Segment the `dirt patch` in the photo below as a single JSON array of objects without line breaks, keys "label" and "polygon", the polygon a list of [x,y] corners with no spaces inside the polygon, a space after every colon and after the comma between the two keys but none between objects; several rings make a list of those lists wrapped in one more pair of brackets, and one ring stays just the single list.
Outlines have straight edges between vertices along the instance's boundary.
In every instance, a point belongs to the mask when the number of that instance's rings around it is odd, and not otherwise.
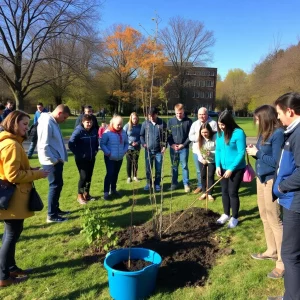
[{"label": "dirt patch", "polygon": [[128,264],[128,260],[124,261],[123,261],[113,266],[112,269],[122,271],[130,272],[139,271],[152,264],[151,262],[143,260],[131,260],[130,263],[130,267]]},{"label": "dirt patch", "polygon": [[[159,271],[157,283],[158,287],[169,290],[186,286],[203,286],[208,276],[208,270],[214,265],[216,257],[221,254],[226,254],[228,255],[232,253],[232,249],[220,250],[219,247],[220,242],[215,233],[219,226],[215,223],[219,215],[210,210],[206,211],[199,208],[191,208],[184,214],[180,220],[171,227],[167,233],[163,235],[162,239],[155,238],[152,228],[153,228],[152,221],[139,226],[135,226],[133,230],[132,247],[144,247],[155,251],[161,255],[163,260]],[[129,228],[118,233],[120,247],[129,247]],[[163,216],[163,228],[167,228],[170,223],[170,215]],[[178,217],[181,212],[174,212],[171,217],[173,221]]]}]

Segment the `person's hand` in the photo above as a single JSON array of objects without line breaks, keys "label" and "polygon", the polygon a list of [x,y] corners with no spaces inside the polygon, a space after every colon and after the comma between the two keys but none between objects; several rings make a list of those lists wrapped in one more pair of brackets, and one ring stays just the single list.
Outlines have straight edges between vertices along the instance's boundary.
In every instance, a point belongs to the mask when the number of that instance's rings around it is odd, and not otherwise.
[{"label": "person's hand", "polygon": [[219,177],[223,176],[221,174],[221,169],[222,168],[218,167],[216,169],[216,175]]},{"label": "person's hand", "polygon": [[202,164],[207,165],[208,163],[205,159],[204,161],[203,159]]},{"label": "person's hand", "polygon": [[177,145],[176,144],[172,144],[171,147],[172,149],[176,151],[177,149]]},{"label": "person's hand", "polygon": [[143,144],[143,147],[146,148],[147,148],[147,144]]},{"label": "person's hand", "polygon": [[230,170],[226,170],[223,176],[224,178],[228,178],[232,175],[232,171]]},{"label": "person's hand", "polygon": [[50,175],[50,170],[48,170],[40,169],[39,172],[40,170],[41,178],[45,178],[48,177],[49,173]]},{"label": "person's hand", "polygon": [[184,145],[183,144],[179,144],[178,146],[177,144],[177,151],[178,151],[184,148]]},{"label": "person's hand", "polygon": [[137,142],[131,142],[133,143],[130,145],[135,146],[137,145]]},{"label": "person's hand", "polygon": [[257,146],[252,145],[248,145],[250,146],[247,146],[246,151],[248,155],[252,156],[256,156],[256,155],[258,151],[259,150],[255,147]]},{"label": "person's hand", "polygon": [[164,146],[161,150],[161,153],[164,154],[166,150],[166,148]]}]

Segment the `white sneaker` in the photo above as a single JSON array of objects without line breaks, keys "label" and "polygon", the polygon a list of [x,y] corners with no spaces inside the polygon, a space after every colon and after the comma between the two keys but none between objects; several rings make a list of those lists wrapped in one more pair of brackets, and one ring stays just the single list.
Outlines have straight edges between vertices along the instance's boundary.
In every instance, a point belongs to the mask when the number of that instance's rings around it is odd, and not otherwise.
[{"label": "white sneaker", "polygon": [[144,188],[145,191],[149,191],[150,189],[150,184],[149,186],[148,182]]},{"label": "white sneaker", "polygon": [[133,181],[138,182],[139,182],[138,178],[137,177],[133,177]]},{"label": "white sneaker", "polygon": [[185,185],[184,188],[185,192],[188,193],[190,192],[190,188],[189,185]]},{"label": "white sneaker", "polygon": [[131,178],[129,176],[127,179],[127,183],[130,183],[131,182]]},{"label": "white sneaker", "polygon": [[228,225],[228,228],[235,228],[238,224],[238,219],[231,217]]},{"label": "white sneaker", "polygon": [[160,185],[155,185],[155,188],[156,192],[160,192],[161,190],[161,189]]},{"label": "white sneaker", "polygon": [[175,184],[171,184],[171,187],[167,190],[171,191],[175,190],[177,187],[177,185]]},{"label": "white sneaker", "polygon": [[230,217],[228,215],[224,214],[222,214],[220,218],[216,221],[216,223],[221,225],[225,224]]}]

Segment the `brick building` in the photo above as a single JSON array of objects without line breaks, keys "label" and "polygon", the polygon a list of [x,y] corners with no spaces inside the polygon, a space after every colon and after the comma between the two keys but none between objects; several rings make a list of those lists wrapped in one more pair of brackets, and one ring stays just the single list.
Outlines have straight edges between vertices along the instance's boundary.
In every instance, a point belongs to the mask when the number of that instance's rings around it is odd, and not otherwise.
[{"label": "brick building", "polygon": [[[184,104],[187,111],[193,113],[197,111],[199,107],[205,107],[209,110],[214,110],[215,106],[216,94],[217,72],[217,68],[201,67],[195,67],[191,66],[185,71],[184,80],[184,85],[183,90],[180,97],[175,81],[177,76],[173,74],[173,79],[165,88],[166,93],[168,100],[168,110],[174,110],[174,105],[180,102]],[[174,68],[170,65],[166,65],[167,68]]]}]

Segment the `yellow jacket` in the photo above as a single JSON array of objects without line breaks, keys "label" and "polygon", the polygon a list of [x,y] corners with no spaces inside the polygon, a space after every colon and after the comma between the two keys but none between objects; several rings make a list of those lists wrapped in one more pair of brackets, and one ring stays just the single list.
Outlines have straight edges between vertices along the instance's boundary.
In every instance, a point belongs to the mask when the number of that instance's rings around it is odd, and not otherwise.
[{"label": "yellow jacket", "polygon": [[23,138],[12,134],[3,130],[0,134],[0,178],[16,184],[16,189],[13,196],[10,200],[8,210],[0,210],[0,220],[9,219],[24,219],[33,216],[34,212],[29,211],[28,206],[29,197],[33,181],[42,178],[40,170],[31,170],[27,156],[22,146]]}]

